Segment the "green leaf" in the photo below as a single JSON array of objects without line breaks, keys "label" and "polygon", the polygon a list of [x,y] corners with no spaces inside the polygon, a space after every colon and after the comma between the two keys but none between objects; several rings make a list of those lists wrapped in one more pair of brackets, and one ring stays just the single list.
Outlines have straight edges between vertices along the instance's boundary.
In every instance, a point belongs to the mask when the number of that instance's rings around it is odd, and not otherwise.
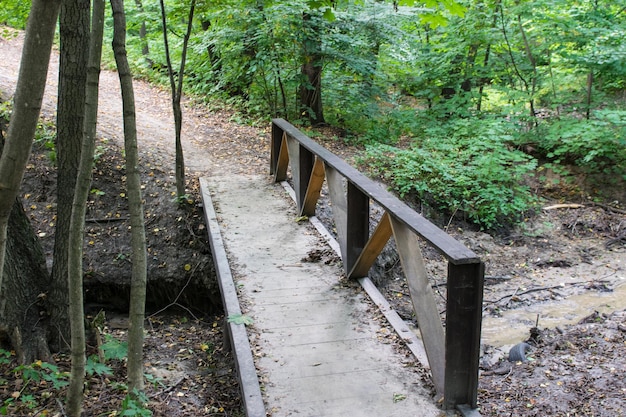
[{"label": "green leaf", "polygon": [[246,315],[242,314],[235,314],[237,315],[232,315],[228,316],[227,321],[230,323],[240,324],[247,325],[252,325],[255,321],[250,317]]},{"label": "green leaf", "polygon": [[332,22],[336,20],[336,17],[332,9],[330,8],[326,8],[324,11],[323,16],[326,20]]},{"label": "green leaf", "polygon": [[128,352],[128,346],[126,342],[121,342],[111,336],[107,336],[108,341],[101,346],[104,353],[105,359],[123,359],[127,356]]},{"label": "green leaf", "polygon": [[112,375],[112,368],[111,368],[105,364],[96,361],[89,358],[86,364],[86,372],[89,376],[95,374],[100,376],[105,375]]}]

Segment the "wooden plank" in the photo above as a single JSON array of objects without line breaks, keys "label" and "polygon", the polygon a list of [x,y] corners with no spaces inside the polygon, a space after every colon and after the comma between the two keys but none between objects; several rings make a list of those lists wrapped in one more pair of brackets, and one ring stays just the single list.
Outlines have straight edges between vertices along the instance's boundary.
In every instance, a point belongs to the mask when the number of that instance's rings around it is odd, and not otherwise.
[{"label": "wooden plank", "polygon": [[292,125],[282,119],[274,119],[273,123],[306,148],[322,159],[327,167],[331,167],[342,176],[346,178],[364,193],[388,211],[396,218],[442,253],[449,261],[456,264],[475,263],[480,262],[480,258],[472,251],[443,231],[384,189],[378,184],[371,180],[337,156],[309,138]]},{"label": "wooden plank", "polygon": [[388,213],[385,212],[372,235],[369,239],[354,266],[348,275],[349,278],[359,278],[367,276],[370,269],[374,262],[385,246],[392,234],[391,224]]},{"label": "wooden plank", "polygon": [[473,408],[477,408],[477,396],[480,350],[484,272],[484,265],[480,263],[467,265],[448,265],[446,326],[446,365],[445,407],[450,409],[462,404],[466,404]]},{"label": "wooden plank", "polygon": [[365,277],[358,279],[362,287],[367,293],[371,300],[378,306],[380,310],[399,336],[405,341],[406,345],[423,367],[427,371],[430,367],[423,343],[408,327],[407,324],[392,307],[384,296],[370,279],[369,277]]},{"label": "wooden plank", "polygon": [[271,133],[271,142],[270,147],[271,151],[270,160],[270,176],[275,174],[282,142],[284,133],[282,129],[276,124],[272,124]]},{"label": "wooden plank", "polygon": [[316,157],[304,199],[300,213],[300,217],[305,215],[310,217],[315,215],[316,206],[320,195],[325,176],[324,163],[319,157]]},{"label": "wooden plank", "polygon": [[304,205],[314,166],[315,159],[315,155],[307,149],[300,145],[299,146],[299,157],[298,166],[299,164],[297,187],[296,189],[298,205],[298,212],[301,212]]},{"label": "wooden plank", "polygon": [[300,171],[300,143],[292,137],[287,136],[286,140],[287,144],[292,179],[294,184],[294,188],[296,195],[296,203],[298,208],[302,207],[301,206],[301,196],[299,191],[301,182]]},{"label": "wooden plank", "polygon": [[287,145],[287,140],[286,133],[283,133],[283,136],[281,140],[277,158],[274,170],[274,181],[277,182],[285,180],[287,176],[287,172],[289,159],[289,155]]},{"label": "wooden plank", "polygon": [[444,395],[445,357],[444,332],[434,296],[430,285],[419,245],[418,236],[402,223],[391,216],[391,221],[393,233],[402,265],[406,276],[419,328],[428,358],[435,388],[439,395]]},{"label": "wooden plank", "polygon": [[[378,306],[380,310],[399,336],[406,342],[407,346],[425,369],[429,369],[429,365],[423,343],[408,327],[404,321],[392,307],[378,289],[368,277],[364,277],[358,279],[362,287],[366,292],[372,301]],[[310,217],[309,221],[318,231],[337,255],[341,257],[341,251],[339,243],[320,221],[315,217]],[[295,202],[295,194],[287,182],[282,182],[283,187],[285,188]]]},{"label": "wooden plank", "polygon": [[346,275],[350,272],[367,243],[369,235],[369,197],[362,192],[348,180],[347,189],[347,224],[346,247],[346,254],[344,257],[344,268]]},{"label": "wooden plank", "polygon": [[333,218],[335,222],[335,226],[337,233],[337,239],[339,243],[341,251],[341,256],[345,264],[345,257],[347,250],[347,198],[344,184],[344,180],[340,173],[333,168],[325,164],[325,171],[328,184],[330,201],[331,201],[332,207]]},{"label": "wooden plank", "polygon": [[[221,235],[217,218],[209,192],[208,181],[204,178],[200,178],[200,191],[204,206],[204,215],[212,253],[226,317],[241,314],[239,302],[236,289]],[[227,322],[228,333],[237,369],[245,412],[247,417],[265,417],[266,413],[250,345],[245,326]]]}]

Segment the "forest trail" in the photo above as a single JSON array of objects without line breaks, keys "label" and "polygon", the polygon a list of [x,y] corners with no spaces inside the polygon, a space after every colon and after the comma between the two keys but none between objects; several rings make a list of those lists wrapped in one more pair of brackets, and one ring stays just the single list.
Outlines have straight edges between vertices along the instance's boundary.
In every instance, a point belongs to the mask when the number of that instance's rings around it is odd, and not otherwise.
[{"label": "forest trail", "polygon": [[[259,160],[244,149],[244,141],[247,148],[251,141],[269,156],[269,145],[262,130],[230,122],[231,114],[221,111],[209,112],[201,106],[193,107],[189,101],[184,99],[182,104],[183,108],[183,119],[182,138],[186,167],[190,175],[195,172],[210,173],[227,169],[233,173],[237,170],[236,165],[224,162],[231,158],[240,162],[245,172],[254,165],[258,168],[269,163]],[[174,122],[171,101],[171,93],[167,90],[155,87],[142,80],[134,80],[133,84],[137,113],[137,129],[140,152],[148,155],[164,167],[171,165],[173,174],[174,158]],[[103,70],[100,75],[100,88],[97,131],[98,137],[116,141],[123,145],[123,130],[121,96],[118,74],[114,71]],[[19,72],[23,35],[20,31],[17,37],[9,40],[0,37],[0,91],[6,99],[13,95]],[[56,114],[59,56],[57,52],[53,50],[48,75],[48,80],[42,110],[42,116],[52,120]]]}]

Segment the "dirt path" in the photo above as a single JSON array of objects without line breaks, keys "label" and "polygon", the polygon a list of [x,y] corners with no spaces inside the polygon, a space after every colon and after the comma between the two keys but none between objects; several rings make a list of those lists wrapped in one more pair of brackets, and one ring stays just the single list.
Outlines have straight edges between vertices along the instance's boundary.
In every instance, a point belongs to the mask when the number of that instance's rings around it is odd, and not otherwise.
[{"label": "dirt path", "polygon": [[[229,122],[232,115],[222,111],[208,111],[201,106],[193,108],[187,99],[183,101],[183,142],[186,166],[190,173],[210,173],[214,170],[236,170],[237,165],[221,161],[235,158],[250,169],[255,165],[259,169],[265,162],[260,162],[256,154],[270,154],[264,131]],[[141,80],[134,80],[134,89],[137,112],[137,127],[139,146],[144,153],[151,153],[156,162],[173,166],[174,142],[174,124],[169,91],[156,88]],[[98,135],[123,144],[122,105],[118,74],[113,71],[101,71],[98,123]],[[23,34],[19,34],[17,38],[9,40],[0,37],[0,90],[6,97],[13,94],[18,75]],[[59,57],[57,53],[53,53],[51,60],[42,112],[45,117],[54,118],[57,98]],[[250,149],[251,143],[256,148]]]}]

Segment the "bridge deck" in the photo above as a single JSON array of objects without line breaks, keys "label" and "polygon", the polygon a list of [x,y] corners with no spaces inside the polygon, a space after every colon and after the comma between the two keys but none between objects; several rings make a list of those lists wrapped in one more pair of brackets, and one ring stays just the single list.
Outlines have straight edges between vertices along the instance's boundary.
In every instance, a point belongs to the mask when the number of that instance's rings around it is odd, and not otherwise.
[{"label": "bridge deck", "polygon": [[[415,359],[407,354],[380,313],[357,284],[345,281],[339,264],[313,260],[312,251],[328,249],[319,235],[307,222],[297,224],[294,205],[282,187],[264,176],[238,176],[239,180],[221,181],[219,176],[201,180],[210,231],[214,238],[221,233],[243,313],[254,321],[246,327],[250,346],[235,337],[234,348],[251,349],[261,389],[265,411],[272,416],[322,417],[326,416],[379,417],[437,416],[443,414],[432,399],[432,394],[424,386],[422,375],[416,371]],[[248,415],[266,416],[254,406],[255,398],[254,382],[245,376],[251,361],[239,357],[239,366]],[[230,326],[241,333],[243,325],[230,322]],[[227,305],[227,315],[239,311]]]}]

